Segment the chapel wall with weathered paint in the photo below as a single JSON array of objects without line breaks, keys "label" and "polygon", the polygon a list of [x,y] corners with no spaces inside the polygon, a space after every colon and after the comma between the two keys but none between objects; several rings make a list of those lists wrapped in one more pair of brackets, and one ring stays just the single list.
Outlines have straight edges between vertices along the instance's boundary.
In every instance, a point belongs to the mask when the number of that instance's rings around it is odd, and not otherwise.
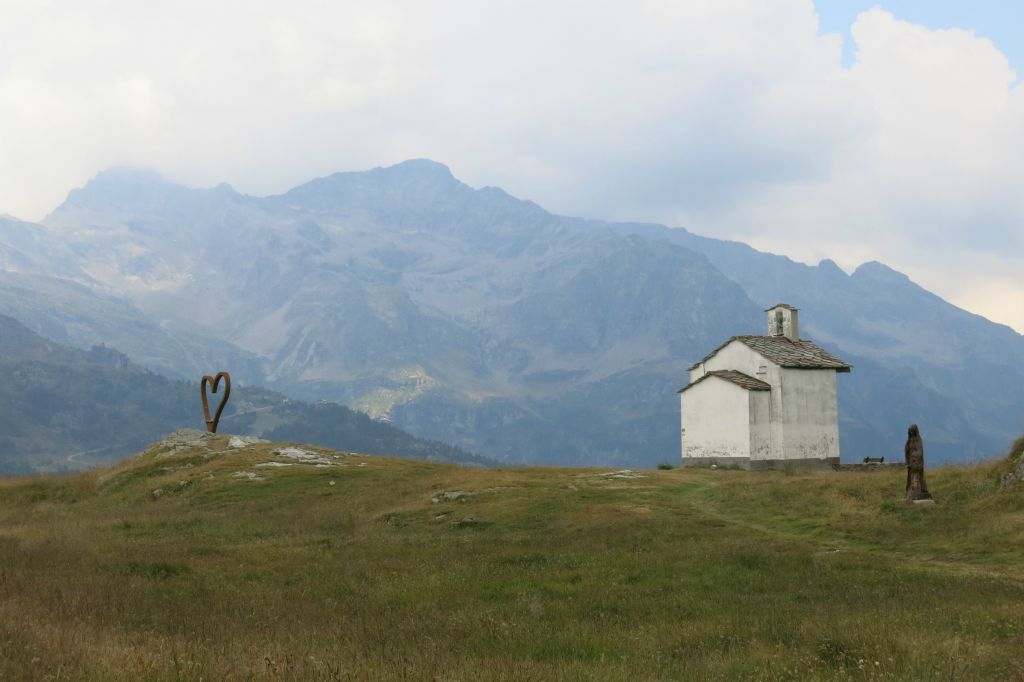
[{"label": "chapel wall with weathered paint", "polygon": [[[757,445],[752,452],[752,458],[778,459],[783,458],[784,438],[782,421],[774,416],[782,414],[782,395],[779,387],[783,369],[771,362],[739,340],[734,340],[721,349],[711,358],[691,372],[691,381],[697,380],[692,376],[696,373],[698,378],[706,372],[720,370],[737,370],[772,385],[768,402],[769,423],[767,436],[758,431]],[[723,421],[719,427],[725,429],[732,428],[730,423]]]},{"label": "chapel wall with weathered paint", "polygon": [[716,378],[709,378],[681,394],[683,458],[708,458],[713,457],[746,458],[750,456],[750,433],[749,420],[750,408],[748,391],[730,382]]},{"label": "chapel wall with weathered paint", "polygon": [[781,374],[781,398],[784,446],[780,454],[782,459],[819,459],[839,457],[839,441],[836,384],[836,372],[827,370],[782,369]]},{"label": "chapel wall with weathered paint", "polygon": [[749,418],[750,428],[750,456],[752,460],[760,460],[773,459],[771,411],[771,391],[749,391],[750,414]]}]

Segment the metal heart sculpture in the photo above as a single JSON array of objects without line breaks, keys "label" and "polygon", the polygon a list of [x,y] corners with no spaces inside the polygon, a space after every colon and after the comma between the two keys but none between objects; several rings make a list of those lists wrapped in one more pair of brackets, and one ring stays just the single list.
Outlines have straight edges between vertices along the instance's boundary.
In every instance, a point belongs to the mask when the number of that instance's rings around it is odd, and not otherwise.
[{"label": "metal heart sculpture", "polygon": [[[212,433],[216,433],[218,424],[225,406],[229,398],[231,389],[231,379],[229,373],[221,371],[214,376],[206,375],[202,377],[200,386],[201,400],[207,431]],[[224,393],[212,420],[210,414],[206,390],[207,384],[211,385],[211,392],[217,394],[219,383],[223,379],[225,384]]]}]

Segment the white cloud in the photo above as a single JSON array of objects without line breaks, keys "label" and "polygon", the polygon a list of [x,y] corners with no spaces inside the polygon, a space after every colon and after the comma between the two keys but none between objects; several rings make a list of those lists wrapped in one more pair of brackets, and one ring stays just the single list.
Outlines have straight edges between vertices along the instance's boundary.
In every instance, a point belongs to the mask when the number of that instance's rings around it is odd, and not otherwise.
[{"label": "white cloud", "polygon": [[821,35],[809,0],[487,1],[268,2],[183,2],[158,5],[117,0],[59,3],[0,0],[0,211],[38,220],[74,187],[107,165],[148,165],[186,184],[210,185],[225,181],[253,194],[281,191],[312,176],[427,156],[447,163],[470,184],[496,184],[559,212],[620,219],[648,219],[686,225],[697,232],[750,240],[759,246],[807,260],[830,257],[849,267],[874,257],[906,271],[947,298],[1024,330],[1023,236],[1024,94],[1004,56],[988,41],[963,30],[934,31],[902,21],[877,8],[861,15],[853,28],[857,62],[844,69],[839,35]]},{"label": "white cloud", "polygon": [[[828,178],[773,184],[752,195],[734,215],[716,214],[721,229],[753,237],[759,244],[808,260],[830,256],[849,268],[871,256],[912,274],[920,283],[960,305],[1024,331],[1024,279],[1018,275],[1024,265],[1024,207],[1018,187],[1024,178],[1024,94],[1004,56],[988,41],[962,30],[931,31],[896,19],[890,14],[877,9],[861,14],[852,31],[857,44],[857,61],[849,71],[848,92],[857,98],[861,115],[859,134],[850,136],[852,143],[832,149]],[[770,216],[787,230],[757,229]]]}]

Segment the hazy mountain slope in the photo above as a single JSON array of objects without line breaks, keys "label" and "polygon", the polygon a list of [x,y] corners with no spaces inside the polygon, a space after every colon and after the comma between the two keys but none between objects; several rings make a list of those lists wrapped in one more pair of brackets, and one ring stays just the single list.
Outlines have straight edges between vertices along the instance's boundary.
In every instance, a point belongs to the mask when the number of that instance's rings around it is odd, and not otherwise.
[{"label": "hazy mountain slope", "polygon": [[0,272],[26,272],[58,276],[71,279],[88,280],[88,276],[81,270],[79,256],[65,242],[60,235],[56,235],[41,226],[0,215]]},{"label": "hazy mountain slope", "polygon": [[[363,173],[342,173],[308,183],[283,195],[257,200],[222,188],[184,191],[146,173],[108,172],[77,192],[47,220],[49,228],[64,235],[96,277],[113,262],[100,255],[114,253],[121,264],[103,282],[121,289],[153,317],[192,320],[266,359],[267,374],[278,388],[298,397],[342,400],[425,435],[514,461],[661,461],[676,456],[677,421],[651,418],[669,412],[687,362],[726,336],[743,331],[756,306],[702,257],[685,248],[617,235],[602,225],[554,216],[496,189],[474,190],[453,178],[447,168],[425,160]],[[620,391],[633,397],[630,377],[656,366],[660,388],[623,409]],[[615,438],[609,427],[638,420],[645,425],[621,429]],[[608,428],[580,428],[597,422]]]},{"label": "hazy mountain slope", "polygon": [[1005,441],[981,430],[970,418],[963,404],[954,396],[924,385],[909,367],[887,365],[877,361],[846,353],[842,357],[855,365],[852,373],[838,376],[841,445],[847,460],[855,460],[859,455],[885,456],[887,461],[902,461],[909,423],[919,423],[925,439],[927,459],[933,463],[962,461],[990,456],[1005,448]]},{"label": "hazy mountain slope", "polygon": [[38,336],[13,319],[0,316],[0,434],[0,471],[10,472],[74,468],[90,461],[101,461],[128,454],[167,431],[169,426],[194,421],[196,399],[186,400],[187,386],[130,365],[125,356],[106,348],[84,351],[60,345]]},{"label": "hazy mountain slope", "polygon": [[[46,471],[76,468],[124,456],[179,427],[203,427],[196,383],[171,380],[133,365],[123,353],[102,346],[86,351],[71,348],[40,337],[12,318],[0,315],[0,449],[0,472]],[[303,434],[306,442],[369,452],[471,462],[484,461],[444,444],[423,441],[339,405],[316,405],[286,400],[280,394],[241,384],[235,387],[222,420],[221,431],[272,435],[284,439]]]},{"label": "hazy mountain slope", "polygon": [[619,225],[556,216],[494,188],[472,189],[439,164],[421,159],[366,172],[333,174],[274,197],[245,197],[225,185],[203,191],[181,188],[151,173],[121,169],[104,173],[69,197],[44,226],[73,252],[85,276],[124,294],[149,316],[180,328],[197,328],[260,356],[272,386],[299,398],[340,400],[414,432],[508,460],[585,463],[652,463],[678,457],[677,388],[687,380],[686,367],[733,334],[763,332],[763,307],[783,300],[802,308],[802,332],[855,363],[854,373],[839,377],[842,445],[845,457],[898,453],[911,420],[920,423],[932,458],[951,461],[1001,451],[1019,431],[1024,411],[1016,397],[1024,369],[1024,339],[1010,330],[959,310],[879,264],[867,264],[850,277],[829,262],[811,268],[739,245],[652,225]]},{"label": "hazy mountain slope", "polygon": [[230,343],[194,329],[161,325],[123,298],[101,292],[70,280],[0,270],[0,314],[14,317],[38,334],[54,341],[84,349],[103,344],[122,350],[135,363],[173,378],[196,379],[206,373],[228,366],[251,383],[262,382],[262,361],[255,355],[242,350]]},{"label": "hazy mountain slope", "polygon": [[551,376],[551,384],[536,391],[525,389],[522,397],[494,397],[476,402],[444,391],[431,391],[415,401],[397,405],[392,411],[393,420],[416,434],[474,447],[479,451],[507,453],[508,460],[530,460],[546,463],[592,465],[598,462],[611,466],[632,465],[652,466],[661,462],[676,462],[679,457],[679,401],[675,391],[680,387],[675,364],[664,366],[653,363],[593,381],[558,381]]}]

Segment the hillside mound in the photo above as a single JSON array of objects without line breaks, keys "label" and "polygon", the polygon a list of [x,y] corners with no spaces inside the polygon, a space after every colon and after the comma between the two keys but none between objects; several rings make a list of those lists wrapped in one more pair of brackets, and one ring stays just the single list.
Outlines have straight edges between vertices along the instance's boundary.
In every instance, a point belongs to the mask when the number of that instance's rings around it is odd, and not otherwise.
[{"label": "hillside mound", "polygon": [[904,473],[898,470],[804,473],[709,470],[477,469],[194,431],[180,431],[114,467],[68,475],[0,480],[0,679],[136,680],[633,679],[1017,679],[1024,670],[1024,494],[996,486],[989,467],[938,468],[927,475],[937,503],[926,508],[902,503]]}]

